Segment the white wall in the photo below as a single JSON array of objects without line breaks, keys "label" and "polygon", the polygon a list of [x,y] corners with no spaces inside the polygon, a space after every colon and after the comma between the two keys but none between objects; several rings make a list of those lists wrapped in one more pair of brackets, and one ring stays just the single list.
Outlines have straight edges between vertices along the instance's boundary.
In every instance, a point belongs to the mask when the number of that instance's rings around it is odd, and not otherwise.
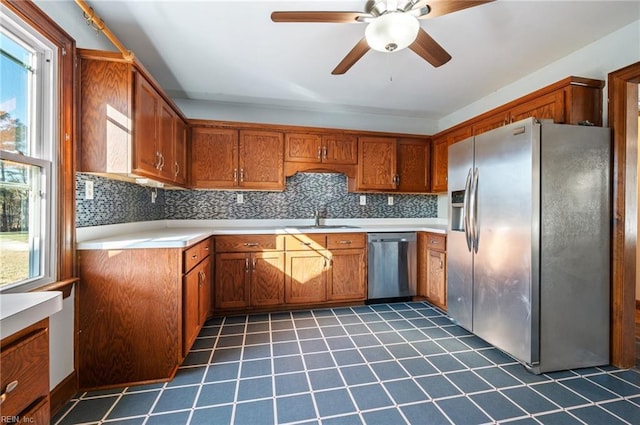
[{"label": "white wall", "polygon": [[[535,72],[520,80],[508,85],[485,97],[443,118],[438,122],[440,131],[541,88],[556,82],[570,75],[598,79],[606,81],[609,73],[634,63],[640,61],[640,19],[567,56]],[[607,123],[607,87],[603,91],[603,105],[604,123]]]}]

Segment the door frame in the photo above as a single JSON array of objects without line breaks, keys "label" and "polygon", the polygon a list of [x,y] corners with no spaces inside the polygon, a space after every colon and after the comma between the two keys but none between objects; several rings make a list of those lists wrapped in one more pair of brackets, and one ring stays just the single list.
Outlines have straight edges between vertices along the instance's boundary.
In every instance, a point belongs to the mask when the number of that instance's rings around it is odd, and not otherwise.
[{"label": "door frame", "polygon": [[624,368],[634,367],[635,361],[635,299],[638,197],[637,190],[638,132],[638,84],[640,84],[640,61],[608,74],[608,125],[613,131],[613,201],[612,210],[611,317],[611,364]]}]

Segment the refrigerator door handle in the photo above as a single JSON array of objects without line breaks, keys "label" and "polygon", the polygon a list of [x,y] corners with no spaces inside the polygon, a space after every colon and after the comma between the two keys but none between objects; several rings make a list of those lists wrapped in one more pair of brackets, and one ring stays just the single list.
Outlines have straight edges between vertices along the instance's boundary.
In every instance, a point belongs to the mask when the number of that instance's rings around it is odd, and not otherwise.
[{"label": "refrigerator door handle", "polygon": [[465,236],[468,249],[470,253],[472,250],[472,244],[471,223],[470,212],[469,208],[471,193],[472,170],[470,167],[467,177],[465,187],[465,193],[463,203],[464,225]]},{"label": "refrigerator door handle", "polygon": [[472,224],[472,235],[474,252],[477,253],[478,251],[479,238],[478,221],[478,187],[479,173],[478,168],[475,168],[471,187],[472,197],[472,201],[470,206],[470,210],[472,214],[471,218]]}]

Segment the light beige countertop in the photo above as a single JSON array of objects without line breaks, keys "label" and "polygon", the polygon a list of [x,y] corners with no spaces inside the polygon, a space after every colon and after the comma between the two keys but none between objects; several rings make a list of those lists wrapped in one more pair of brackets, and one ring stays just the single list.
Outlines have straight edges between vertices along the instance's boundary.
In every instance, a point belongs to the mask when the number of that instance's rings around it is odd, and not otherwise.
[{"label": "light beige countertop", "polygon": [[0,295],[0,339],[2,339],[62,310],[62,292],[56,291],[44,291],[42,292],[12,293],[4,293]]},{"label": "light beige countertop", "polygon": [[447,227],[446,220],[438,219],[335,219],[321,220],[321,227],[313,227],[313,220],[306,219],[302,220],[173,220],[133,223],[118,225],[98,226],[91,228],[77,228],[77,249],[82,250],[105,249],[109,250],[151,248],[183,248],[194,244],[212,235],[289,234],[316,233],[345,233],[362,232],[366,233],[391,232],[410,232],[421,231],[445,234]]}]

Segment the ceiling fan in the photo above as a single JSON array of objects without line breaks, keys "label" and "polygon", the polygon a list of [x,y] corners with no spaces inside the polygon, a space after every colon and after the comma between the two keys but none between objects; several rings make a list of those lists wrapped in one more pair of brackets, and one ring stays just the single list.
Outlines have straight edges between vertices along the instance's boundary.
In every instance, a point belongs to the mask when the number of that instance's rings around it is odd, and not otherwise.
[{"label": "ceiling fan", "polygon": [[367,2],[364,12],[328,11],[276,11],[271,14],[272,21],[278,23],[299,23],[303,22],[320,23],[366,23],[365,35],[343,59],[332,72],[333,75],[343,74],[347,71],[370,49],[383,52],[393,52],[401,50],[407,47],[435,67],[440,67],[452,58],[439,44],[420,27],[419,19],[436,17],[494,1],[493,0],[378,0]]}]

